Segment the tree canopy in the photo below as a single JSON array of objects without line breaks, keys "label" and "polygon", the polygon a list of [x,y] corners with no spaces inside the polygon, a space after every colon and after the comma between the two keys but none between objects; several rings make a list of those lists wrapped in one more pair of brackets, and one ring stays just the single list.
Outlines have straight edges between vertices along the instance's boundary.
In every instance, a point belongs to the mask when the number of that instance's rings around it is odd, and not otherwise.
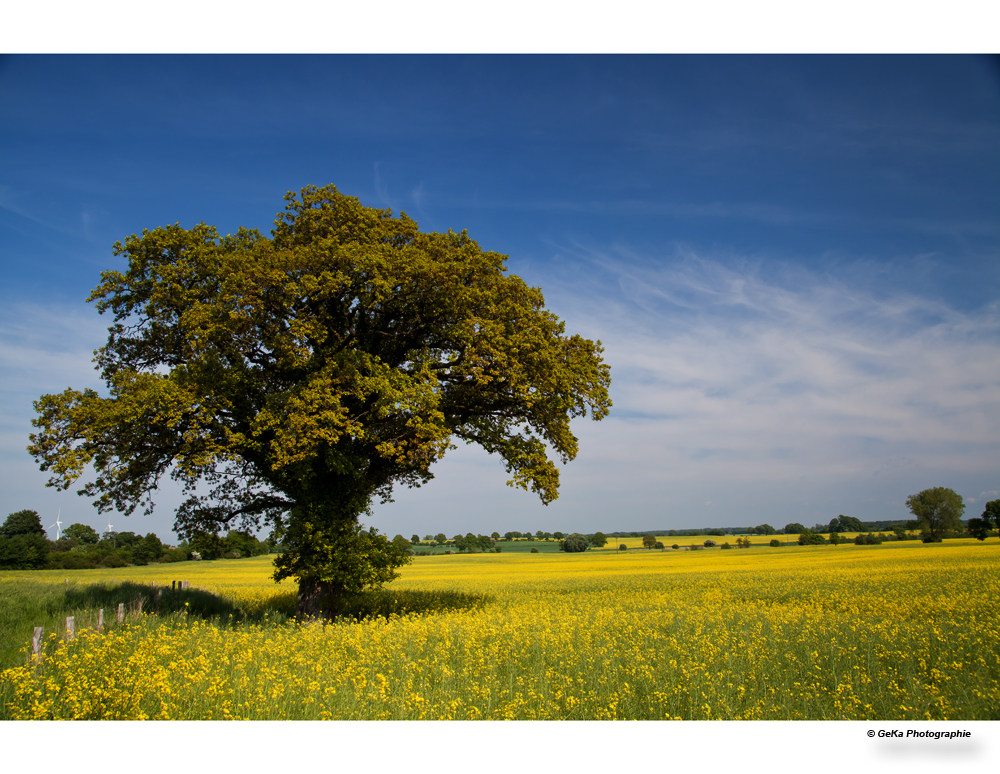
[{"label": "tree canopy", "polygon": [[95,475],[79,492],[92,498],[99,511],[152,511],[158,482],[166,475],[182,483],[187,498],[176,512],[175,529],[182,537],[237,526],[248,531],[268,522],[287,549],[276,561],[275,579],[298,579],[300,615],[335,615],[343,596],[391,579],[406,557],[374,530],[362,530],[359,520],[376,498],[389,501],[394,485],[419,486],[432,478],[431,466],[459,441],[478,444],[504,461],[511,485],[536,493],[546,505],[558,496],[559,471],[549,452],[565,464],[579,451],[569,420],[578,417],[604,418],[610,409],[610,368],[602,361],[602,344],[565,333],[564,324],[545,308],[542,292],[506,271],[503,255],[482,250],[466,233],[422,233],[410,217],[367,207],[330,186],[289,193],[269,238],[250,228],[225,237],[203,222],[187,230],[176,224],[133,235],[113,247],[129,263],[125,271],[107,271],[89,299],[101,313],[114,316],[107,341],[94,358],[109,395],[72,389],[39,398],[29,450],[56,488],[68,489],[90,466]]},{"label": "tree canopy", "polygon": [[939,542],[944,532],[961,528],[961,517],[964,511],[964,503],[960,495],[950,488],[935,487],[920,492],[907,498],[906,504],[919,522],[924,542]]}]

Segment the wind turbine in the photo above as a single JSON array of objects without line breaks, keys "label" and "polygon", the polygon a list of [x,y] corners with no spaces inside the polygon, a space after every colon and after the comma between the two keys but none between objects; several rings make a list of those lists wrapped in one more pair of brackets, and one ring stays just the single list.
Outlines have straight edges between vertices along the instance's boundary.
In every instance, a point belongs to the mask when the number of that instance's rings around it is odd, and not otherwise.
[{"label": "wind turbine", "polygon": [[57,521],[53,525],[49,525],[48,529],[55,525],[57,531],[57,542],[60,538],[61,534],[61,520],[60,522],[61,514],[61,509],[60,507],[57,517]]}]

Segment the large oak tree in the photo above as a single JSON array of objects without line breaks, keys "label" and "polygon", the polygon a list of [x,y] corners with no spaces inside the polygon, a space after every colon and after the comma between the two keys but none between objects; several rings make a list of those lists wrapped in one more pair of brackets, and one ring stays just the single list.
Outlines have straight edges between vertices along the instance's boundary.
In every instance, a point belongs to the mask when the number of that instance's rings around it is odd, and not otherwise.
[{"label": "large oak tree", "polygon": [[374,530],[362,530],[359,520],[376,498],[388,500],[395,485],[418,486],[432,477],[431,467],[457,440],[478,444],[504,461],[512,485],[534,492],[547,504],[558,496],[559,471],[549,454],[567,463],[579,450],[569,422],[574,417],[604,418],[609,410],[610,369],[602,360],[602,344],[565,333],[563,322],[545,308],[542,293],[506,271],[503,255],[482,250],[466,233],[422,233],[408,216],[366,207],[329,186],[289,194],[269,238],[248,228],[223,238],[209,225],[168,226],[128,237],[113,250],[128,259],[127,271],[107,271],[89,299],[114,318],[107,344],[94,354],[109,394],[71,389],[38,399],[30,450],[55,487],[66,490],[91,466],[95,477],[80,489],[102,511],[153,510],[152,496],[164,475],[182,482],[187,499],[177,510],[175,530],[185,537],[238,525],[247,530],[268,522],[289,550],[276,559],[274,578],[299,580],[298,614],[336,616],[347,596],[392,579],[406,556]]}]

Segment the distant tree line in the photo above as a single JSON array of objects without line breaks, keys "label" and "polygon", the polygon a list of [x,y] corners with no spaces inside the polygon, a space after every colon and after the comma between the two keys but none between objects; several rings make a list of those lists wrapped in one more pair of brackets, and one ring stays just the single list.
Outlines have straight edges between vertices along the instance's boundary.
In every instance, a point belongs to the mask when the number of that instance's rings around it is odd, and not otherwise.
[{"label": "distant tree line", "polygon": [[571,553],[583,551],[591,547],[602,547],[607,544],[608,538],[601,531],[588,536],[578,533],[548,532],[540,530],[534,533],[528,532],[510,531],[501,536],[496,530],[489,536],[470,533],[454,536],[450,539],[443,533],[425,535],[422,539],[416,533],[408,540],[398,533],[391,542],[412,555],[420,556],[442,553],[430,549],[443,547],[456,553],[477,553],[482,552],[501,553],[503,549],[499,543],[517,541],[558,541],[560,550]]},{"label": "distant tree line", "polygon": [[100,567],[110,568],[182,561],[189,559],[235,558],[269,553],[273,547],[245,532],[232,530],[225,537],[198,532],[191,540],[175,547],[165,544],[152,532],[144,536],[128,531],[99,533],[88,525],[74,523],[61,532],[58,540],[49,540],[37,511],[23,510],[9,515],[0,528],[0,569],[88,569]]}]

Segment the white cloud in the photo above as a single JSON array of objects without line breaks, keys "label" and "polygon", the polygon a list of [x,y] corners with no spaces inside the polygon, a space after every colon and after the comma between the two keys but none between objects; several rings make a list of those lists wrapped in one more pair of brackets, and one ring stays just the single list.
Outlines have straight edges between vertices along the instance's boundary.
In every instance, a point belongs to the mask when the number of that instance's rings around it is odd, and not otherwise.
[{"label": "white cloud", "polygon": [[997,304],[977,312],[962,312],[926,298],[778,264],[707,260],[691,253],[658,263],[623,250],[586,255],[596,276],[545,278],[548,302],[567,322],[567,330],[603,340],[614,379],[612,415],[599,426],[577,425],[583,446],[595,442],[601,451],[599,467],[622,482],[622,497],[636,503],[653,500],[653,491],[666,491],[695,518],[694,504],[728,486],[757,489],[762,508],[793,510],[799,500],[858,509],[865,498],[870,519],[879,508],[900,511],[908,487],[929,478],[919,487],[995,481],[1000,435],[1000,321]]}]

